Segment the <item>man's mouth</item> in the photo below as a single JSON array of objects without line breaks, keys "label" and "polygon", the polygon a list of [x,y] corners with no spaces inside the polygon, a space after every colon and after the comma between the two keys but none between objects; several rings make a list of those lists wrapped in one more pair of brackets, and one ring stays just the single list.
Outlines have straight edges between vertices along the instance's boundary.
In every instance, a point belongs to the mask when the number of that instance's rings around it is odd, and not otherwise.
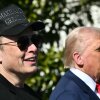
[{"label": "man's mouth", "polygon": [[25,58],[24,61],[34,61],[32,62],[36,61],[36,56],[34,57]]}]

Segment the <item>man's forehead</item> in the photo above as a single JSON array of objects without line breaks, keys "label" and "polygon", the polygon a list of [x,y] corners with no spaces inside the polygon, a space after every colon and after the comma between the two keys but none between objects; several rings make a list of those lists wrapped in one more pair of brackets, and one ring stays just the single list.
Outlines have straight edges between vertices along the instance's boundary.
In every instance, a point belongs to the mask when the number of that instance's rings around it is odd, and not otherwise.
[{"label": "man's forehead", "polygon": [[94,40],[90,39],[92,40],[88,42],[88,46],[96,47],[100,47],[100,39],[92,39]]}]

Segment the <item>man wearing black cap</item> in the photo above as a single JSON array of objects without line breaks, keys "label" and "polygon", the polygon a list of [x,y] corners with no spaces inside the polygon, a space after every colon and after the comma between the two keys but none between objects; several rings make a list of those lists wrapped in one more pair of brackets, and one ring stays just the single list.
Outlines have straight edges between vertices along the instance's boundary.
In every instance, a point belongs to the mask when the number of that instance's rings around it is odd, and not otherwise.
[{"label": "man wearing black cap", "polygon": [[38,96],[26,85],[24,83],[26,79],[28,77],[36,72],[38,68],[37,67],[37,56],[39,41],[39,39],[35,32],[44,29],[45,26],[43,22],[39,21],[30,23],[26,18],[22,10],[18,6],[14,5],[11,5],[4,8],[0,11],[0,100],[39,100]]}]

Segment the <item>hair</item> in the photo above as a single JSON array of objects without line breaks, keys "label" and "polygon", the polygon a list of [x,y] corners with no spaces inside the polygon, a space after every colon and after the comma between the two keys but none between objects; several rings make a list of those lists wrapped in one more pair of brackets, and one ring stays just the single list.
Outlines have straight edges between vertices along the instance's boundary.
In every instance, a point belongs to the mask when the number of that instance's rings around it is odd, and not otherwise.
[{"label": "hair", "polygon": [[96,38],[100,38],[100,29],[99,28],[91,27],[78,27],[76,28],[71,32],[68,34],[65,42],[64,58],[64,60],[63,58],[64,62],[65,68],[72,67],[74,67],[73,54],[74,52],[78,52],[78,53],[82,54],[87,46],[90,45],[88,41],[90,41],[92,39]]},{"label": "hair", "polygon": [[[2,36],[0,36],[0,44],[2,44]],[[3,45],[0,45],[0,50],[3,50]]]}]

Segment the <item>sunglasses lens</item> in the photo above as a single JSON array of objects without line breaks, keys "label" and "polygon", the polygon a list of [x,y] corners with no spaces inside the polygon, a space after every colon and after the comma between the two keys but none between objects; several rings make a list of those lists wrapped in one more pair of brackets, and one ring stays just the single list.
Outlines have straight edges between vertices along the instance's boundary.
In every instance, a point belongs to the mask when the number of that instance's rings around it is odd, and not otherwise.
[{"label": "sunglasses lens", "polygon": [[38,36],[33,35],[31,38],[32,43],[38,48],[40,44],[40,42]]},{"label": "sunglasses lens", "polygon": [[[18,39],[17,43],[20,50],[22,50],[22,51],[24,50],[27,49],[28,46],[29,46],[29,44],[32,42],[38,48],[40,47],[40,38],[36,35],[32,35],[30,39],[28,36],[23,36],[23,37],[21,37]],[[31,40],[30,40],[31,39]]]},{"label": "sunglasses lens", "polygon": [[28,47],[29,43],[29,38],[25,36],[26,37],[22,36],[24,37],[20,37],[17,42],[18,44],[18,46],[20,50],[24,50]]}]

